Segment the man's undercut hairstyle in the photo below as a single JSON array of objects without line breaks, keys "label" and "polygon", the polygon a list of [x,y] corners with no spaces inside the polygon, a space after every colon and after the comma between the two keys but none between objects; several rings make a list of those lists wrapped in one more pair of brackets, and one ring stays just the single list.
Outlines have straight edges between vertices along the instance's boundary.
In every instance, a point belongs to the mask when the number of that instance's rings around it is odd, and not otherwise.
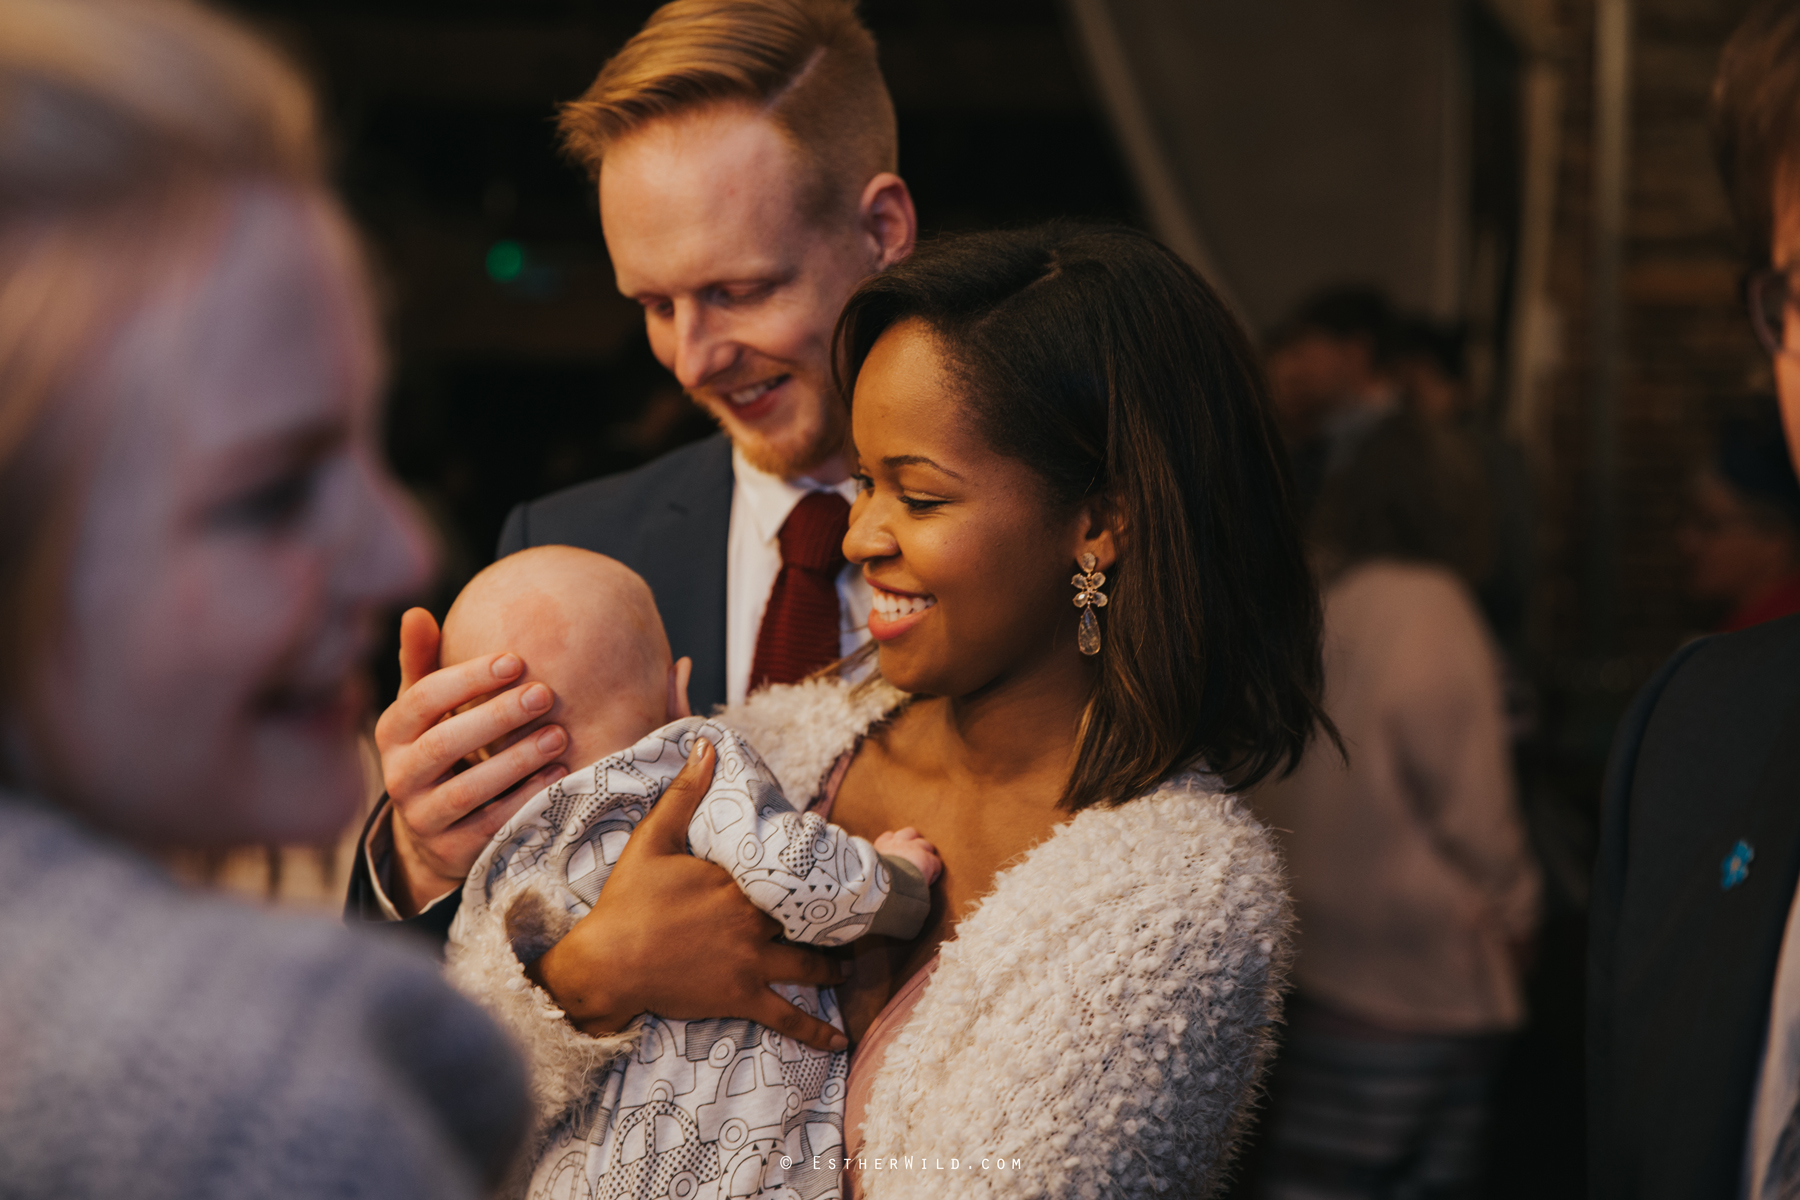
[{"label": "man's undercut hairstyle", "polygon": [[594,82],[580,98],[562,106],[559,122],[565,148],[597,181],[605,155],[614,143],[651,121],[723,104],[746,104],[770,118],[794,148],[807,173],[804,202],[810,219],[825,220],[860,198],[862,187],[876,174],[897,169],[897,131],[893,105],[880,70],[875,40],[857,16],[853,0],[674,0],[658,9],[632,39],[604,65]]},{"label": "man's undercut hairstyle", "polygon": [[858,287],[839,320],[834,355],[840,392],[850,398],[857,374],[881,335],[904,320],[921,319],[960,378],[959,401],[988,446],[1035,472],[1052,506],[1070,513],[1089,502],[1116,514],[1121,531],[1121,557],[1108,571],[1098,680],[1085,714],[1063,809],[1117,804],[1142,795],[1182,768],[1202,764],[1240,789],[1297,765],[1316,730],[1337,737],[1322,709],[1321,602],[1302,549],[1288,468],[1256,354],[1234,317],[1201,275],[1151,238],[1135,231],[1058,222],[1030,230],[963,235],[934,242]]},{"label": "man's undercut hairstyle", "polygon": [[1713,95],[1713,135],[1716,158],[1753,264],[1767,263],[1773,242],[1776,188],[1799,185],[1800,167],[1800,7],[1791,0],[1761,0],[1749,13],[1723,49]]}]

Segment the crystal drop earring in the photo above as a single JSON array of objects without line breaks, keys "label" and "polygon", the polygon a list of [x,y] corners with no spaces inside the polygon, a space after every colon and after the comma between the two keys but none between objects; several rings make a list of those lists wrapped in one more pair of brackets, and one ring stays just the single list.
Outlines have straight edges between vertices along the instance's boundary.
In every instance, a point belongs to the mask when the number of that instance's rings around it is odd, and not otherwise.
[{"label": "crystal drop earring", "polygon": [[1108,596],[1098,590],[1105,582],[1106,576],[1095,569],[1097,562],[1096,556],[1089,552],[1081,555],[1078,561],[1082,571],[1073,577],[1072,584],[1079,591],[1073,600],[1074,605],[1082,610],[1079,625],[1078,646],[1082,654],[1090,656],[1098,654],[1101,647],[1101,635],[1094,609],[1108,604]]}]

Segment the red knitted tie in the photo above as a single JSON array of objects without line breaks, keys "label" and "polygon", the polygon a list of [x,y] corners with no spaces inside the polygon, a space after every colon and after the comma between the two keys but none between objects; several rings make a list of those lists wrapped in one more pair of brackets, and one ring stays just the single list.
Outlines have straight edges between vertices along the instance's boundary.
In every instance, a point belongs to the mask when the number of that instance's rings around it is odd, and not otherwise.
[{"label": "red knitted tie", "polygon": [[846,562],[841,549],[848,526],[849,504],[833,492],[811,492],[794,507],[778,534],[783,564],[774,584],[758,636],[750,680],[750,691],[771,683],[795,683],[840,657],[840,607],[836,581]]}]

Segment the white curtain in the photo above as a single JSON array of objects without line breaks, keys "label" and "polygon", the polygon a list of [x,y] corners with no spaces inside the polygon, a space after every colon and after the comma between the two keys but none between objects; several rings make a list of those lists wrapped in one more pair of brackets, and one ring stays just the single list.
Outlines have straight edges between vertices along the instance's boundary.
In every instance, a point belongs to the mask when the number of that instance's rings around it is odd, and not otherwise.
[{"label": "white curtain", "polygon": [[1461,30],[1456,0],[1065,0],[1077,35],[1157,234],[1222,287],[1254,330],[1266,329],[1314,290],[1340,281],[1382,285],[1404,306],[1448,317],[1459,315],[1464,296],[1467,197],[1466,109]]}]

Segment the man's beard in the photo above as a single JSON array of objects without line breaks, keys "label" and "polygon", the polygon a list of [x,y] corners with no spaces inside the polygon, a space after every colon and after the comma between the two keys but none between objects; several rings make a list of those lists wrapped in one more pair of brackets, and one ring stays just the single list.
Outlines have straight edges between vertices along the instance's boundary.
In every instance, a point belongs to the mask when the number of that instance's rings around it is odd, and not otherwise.
[{"label": "man's beard", "polygon": [[744,438],[734,437],[719,408],[730,408],[722,398],[710,404],[689,392],[689,397],[715,420],[748,462],[757,469],[784,479],[803,477],[830,459],[845,454],[848,447],[848,415],[842,402],[833,390],[820,398],[816,427],[808,429],[789,426],[782,430],[778,440],[763,437],[750,430]]}]

